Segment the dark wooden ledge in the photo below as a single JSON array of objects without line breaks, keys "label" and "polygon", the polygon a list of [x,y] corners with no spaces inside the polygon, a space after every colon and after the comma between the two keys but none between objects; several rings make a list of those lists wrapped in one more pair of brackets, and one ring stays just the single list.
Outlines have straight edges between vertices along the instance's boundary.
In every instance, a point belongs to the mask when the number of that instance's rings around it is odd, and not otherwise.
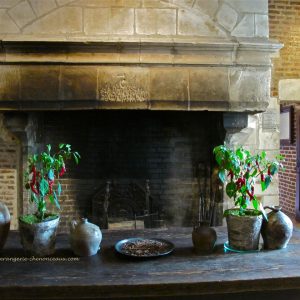
[{"label": "dark wooden ledge", "polygon": [[[103,231],[103,237],[102,248],[98,255],[88,258],[81,258],[76,261],[67,261],[75,257],[69,248],[67,235],[58,236],[57,251],[51,261],[35,261],[25,257],[19,242],[18,232],[11,232],[7,243],[0,256],[0,300],[15,299],[144,299],[148,297],[152,299],[263,299],[271,296],[272,300],[281,299],[300,299],[300,230],[295,230],[293,237],[287,249],[244,254],[232,253],[224,253],[223,244],[226,239],[226,233],[225,228],[217,228],[218,238],[216,249],[212,255],[199,256],[193,252],[191,237],[191,228],[175,228],[167,230],[126,231]],[[168,256],[150,260],[129,260],[119,256],[113,251],[113,246],[118,240],[132,236],[157,237],[164,238],[173,242],[176,247],[174,253]]]}]

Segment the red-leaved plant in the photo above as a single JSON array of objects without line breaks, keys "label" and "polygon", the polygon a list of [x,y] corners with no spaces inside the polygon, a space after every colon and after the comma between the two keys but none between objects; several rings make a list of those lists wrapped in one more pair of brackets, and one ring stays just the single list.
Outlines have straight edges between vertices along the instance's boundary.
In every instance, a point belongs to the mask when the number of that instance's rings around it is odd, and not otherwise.
[{"label": "red-leaved plant", "polygon": [[50,214],[47,214],[47,201],[55,205],[60,210],[59,197],[62,192],[62,187],[59,179],[66,173],[66,167],[65,163],[67,160],[74,159],[75,163],[78,164],[80,157],[79,153],[71,151],[71,145],[67,144],[59,144],[57,152],[53,154],[51,152],[52,146],[47,144],[47,150],[40,153],[29,156],[28,161],[28,168],[25,174],[25,188],[29,190],[30,196],[30,201],[36,204],[37,212],[33,215],[23,216],[22,220],[28,223],[32,223],[41,222],[48,218]]},{"label": "red-leaved plant", "polygon": [[[215,147],[213,151],[219,168],[219,179],[225,184],[226,192],[229,198],[233,198],[235,206],[239,208],[237,211],[239,215],[252,214],[259,214],[263,213],[265,215],[263,207],[255,193],[255,185],[256,181],[260,180],[261,190],[265,191],[269,186],[272,181],[274,175],[284,166],[282,164],[283,156],[278,154],[274,160],[267,159],[265,150],[258,154],[253,155],[247,150],[242,147],[240,147],[235,150],[228,148],[225,144]],[[251,202],[254,210],[248,211],[247,210]],[[232,210],[227,210],[224,214],[232,213]]]}]

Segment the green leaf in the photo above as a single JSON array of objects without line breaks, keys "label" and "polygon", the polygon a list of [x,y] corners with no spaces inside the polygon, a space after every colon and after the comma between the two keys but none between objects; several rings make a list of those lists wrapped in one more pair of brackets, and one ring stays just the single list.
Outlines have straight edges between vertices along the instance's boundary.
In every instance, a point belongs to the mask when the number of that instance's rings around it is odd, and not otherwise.
[{"label": "green leaf", "polygon": [[232,198],[236,193],[237,189],[236,184],[233,182],[229,182],[226,186],[226,193],[228,196],[228,197]]},{"label": "green leaf", "polygon": [[254,196],[254,198],[252,200],[252,204],[255,210],[258,210],[259,208],[259,203],[258,199]]},{"label": "green leaf", "polygon": [[243,160],[244,158],[244,154],[242,150],[240,149],[242,148],[238,148],[236,151],[236,155],[238,156],[240,160]]},{"label": "green leaf", "polygon": [[261,188],[263,192],[266,188],[265,183],[264,181],[263,181],[261,181]]},{"label": "green leaf", "polygon": [[256,170],[258,169],[255,169],[250,176],[251,177],[255,177],[256,176],[258,171]]},{"label": "green leaf", "polygon": [[55,204],[56,205],[59,210],[60,208],[60,207],[58,199],[56,194],[54,190],[53,193]]},{"label": "green leaf", "polygon": [[49,185],[47,181],[43,178],[40,183],[39,191],[42,197],[43,197],[48,193],[49,189]]},{"label": "green leaf", "polygon": [[272,180],[271,176],[267,175],[266,177],[265,175],[265,189],[263,191],[267,189],[270,184]]},{"label": "green leaf", "polygon": [[49,194],[49,199],[52,204],[55,204],[54,197],[54,196],[52,193],[50,196]]},{"label": "green leaf", "polygon": [[218,175],[220,179],[223,183],[226,181],[226,177],[225,170],[220,170],[218,174]]},{"label": "green leaf", "polygon": [[245,185],[243,186],[242,186],[240,190],[243,195],[247,190],[247,187]]},{"label": "green leaf", "polygon": [[51,181],[54,180],[54,173],[53,169],[50,169],[48,173],[48,177],[50,181],[51,179]]},{"label": "green leaf", "polygon": [[33,202],[37,204],[38,204],[38,199],[35,193],[33,192],[31,192],[31,202]]},{"label": "green leaf", "polygon": [[272,176],[273,175],[277,173],[278,171],[278,166],[275,164],[271,164],[270,168],[270,172]]},{"label": "green leaf", "polygon": [[61,143],[60,145],[59,143],[59,149],[60,149],[64,148],[65,144]]},{"label": "green leaf", "polygon": [[38,202],[38,211],[41,212],[45,212],[46,210],[46,202],[43,200],[42,200]]},{"label": "green leaf", "polygon": [[262,151],[261,156],[262,159],[265,159],[266,157],[266,152],[264,151]]},{"label": "green leaf", "polygon": [[58,196],[60,196],[62,191],[62,188],[60,182],[58,182],[57,189]]}]

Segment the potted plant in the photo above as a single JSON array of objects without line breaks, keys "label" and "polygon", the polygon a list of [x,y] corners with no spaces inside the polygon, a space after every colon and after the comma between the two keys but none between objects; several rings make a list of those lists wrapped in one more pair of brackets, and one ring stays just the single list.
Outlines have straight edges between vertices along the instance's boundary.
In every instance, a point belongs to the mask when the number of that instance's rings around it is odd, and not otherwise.
[{"label": "potted plant", "polygon": [[264,191],[269,187],[275,174],[283,167],[282,164],[283,157],[278,154],[274,160],[268,159],[265,151],[254,155],[242,147],[239,147],[235,150],[231,149],[225,145],[216,146],[213,151],[219,168],[219,178],[225,185],[226,195],[234,200],[234,208],[225,210],[224,215],[226,219],[228,231],[228,239],[229,247],[238,250],[254,250],[258,249],[259,239],[263,218],[268,219],[261,203],[255,192],[255,183],[260,180],[261,190]]},{"label": "potted plant", "polygon": [[67,144],[59,144],[58,150],[54,154],[50,153],[52,149],[51,145],[47,145],[47,149],[38,154],[31,155],[28,159],[28,166],[25,172],[25,188],[29,190],[30,197],[30,201],[35,204],[36,212],[32,214],[23,215],[19,217],[19,227],[21,238],[21,242],[26,252],[28,252],[32,255],[41,256],[45,256],[53,254],[55,250],[56,233],[59,221],[59,214],[56,212],[51,212],[47,206],[50,203],[60,210],[59,198],[62,192],[62,186],[59,179],[66,173],[66,161],[72,159],[78,164],[80,157],[79,153],[71,151],[71,145]]}]

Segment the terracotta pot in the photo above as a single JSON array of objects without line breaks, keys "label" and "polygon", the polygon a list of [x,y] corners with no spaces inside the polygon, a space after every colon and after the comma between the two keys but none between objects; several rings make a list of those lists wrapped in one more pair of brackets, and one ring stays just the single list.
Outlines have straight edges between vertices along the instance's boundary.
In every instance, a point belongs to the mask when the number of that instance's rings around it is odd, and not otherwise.
[{"label": "terracotta pot", "polygon": [[3,248],[7,239],[10,227],[10,214],[8,209],[6,205],[0,202],[0,250]]},{"label": "terracotta pot", "polygon": [[100,244],[102,239],[102,234],[100,229],[97,225],[88,222],[87,218],[82,218],[80,222],[72,221],[70,225],[70,241],[71,247],[74,253],[79,256],[91,256],[96,254],[100,248]]},{"label": "terracotta pot", "polygon": [[262,215],[257,216],[253,216],[245,215],[246,216],[230,215],[230,214],[226,216],[227,227],[228,233],[228,243],[230,248],[237,250],[241,250],[245,251],[250,250],[257,250],[259,245],[259,241],[262,224],[262,219],[263,219]]},{"label": "terracotta pot", "polygon": [[59,222],[59,215],[57,218],[47,221],[38,223],[30,224],[23,222],[19,217],[19,226],[21,241],[21,243],[26,253],[31,255],[40,257],[47,256],[54,254],[55,250],[56,234]]},{"label": "terracotta pot", "polygon": [[214,248],[217,239],[217,235],[215,230],[211,227],[209,227],[209,224],[201,221],[199,225],[194,227],[192,234],[192,239],[194,247],[195,252],[200,254],[203,253],[203,254],[212,252]]},{"label": "terracotta pot", "polygon": [[264,249],[277,249],[286,248],[289,241],[292,236],[293,228],[293,224],[290,218],[285,214],[281,211],[281,207],[277,206],[271,206],[273,207],[266,206],[265,209],[269,209],[272,211],[267,215],[268,221],[264,220],[262,227],[262,235],[264,242]]}]

